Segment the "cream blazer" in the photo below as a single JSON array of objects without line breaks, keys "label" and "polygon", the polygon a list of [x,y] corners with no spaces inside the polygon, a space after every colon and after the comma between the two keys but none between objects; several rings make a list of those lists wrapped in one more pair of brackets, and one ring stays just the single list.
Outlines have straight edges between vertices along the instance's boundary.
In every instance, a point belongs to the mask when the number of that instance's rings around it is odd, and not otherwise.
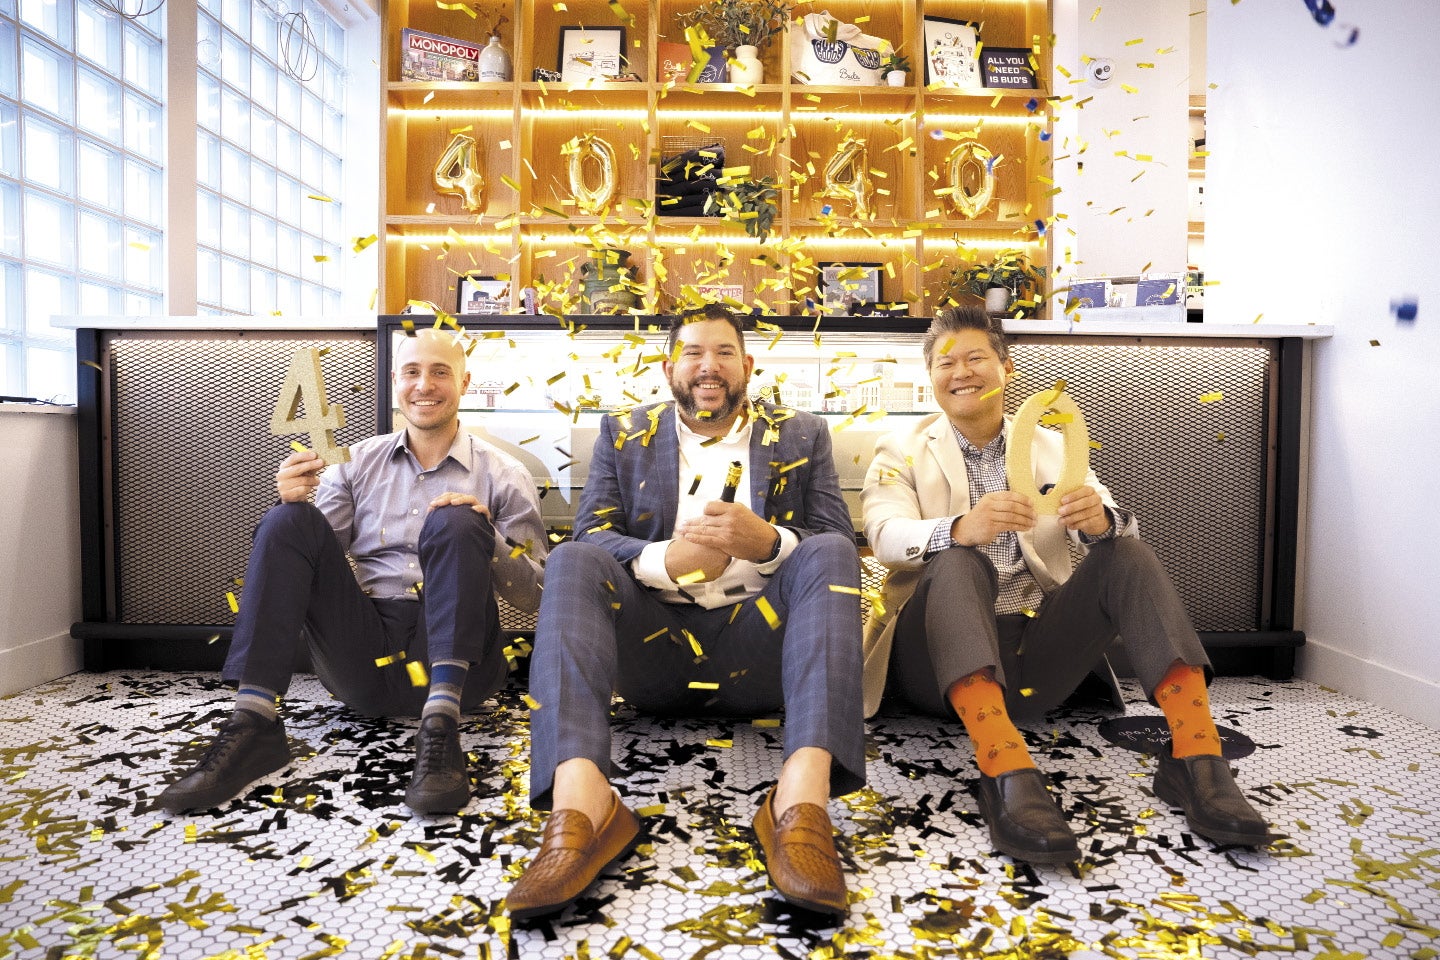
[{"label": "cream blazer", "polygon": [[[877,560],[889,570],[881,590],[883,613],[872,610],[864,635],[864,715],[869,718],[878,710],[885,686],[895,627],[901,610],[913,593],[924,568],[922,558],[938,520],[963,514],[970,510],[968,476],[963,456],[947,417],[937,412],[904,429],[879,438],[861,493],[865,536]],[[1072,568],[1067,539],[1076,542],[1082,552],[1086,549],[1077,532],[1067,531],[1055,515],[1041,516],[1032,530],[1017,534],[1024,560],[1042,591],[1048,595],[1071,575]],[[1032,464],[1037,489],[1058,481],[1064,462],[1062,434],[1040,427],[1034,433]],[[1085,481],[1112,510],[1116,506],[1110,493],[1091,470]],[[1133,517],[1117,536],[1139,536]],[[1003,428],[1008,442],[1013,422],[1006,417]]]}]

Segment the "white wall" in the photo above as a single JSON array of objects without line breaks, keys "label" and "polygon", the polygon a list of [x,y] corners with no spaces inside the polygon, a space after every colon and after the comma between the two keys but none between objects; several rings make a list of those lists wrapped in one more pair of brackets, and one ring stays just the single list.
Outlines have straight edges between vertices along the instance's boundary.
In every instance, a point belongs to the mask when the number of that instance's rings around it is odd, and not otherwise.
[{"label": "white wall", "polygon": [[[1058,105],[1055,112],[1055,180],[1061,191],[1054,198],[1056,218],[1051,237],[1053,262],[1062,277],[1133,276],[1143,271],[1183,273],[1187,267],[1188,115],[1190,49],[1188,5],[1150,0],[1116,0],[1099,5],[1071,0],[1056,0],[1051,10],[1056,34],[1055,63],[1071,73],[1069,79],[1057,70],[1052,80],[1053,94],[1073,98]],[[1113,59],[1115,72],[1107,86],[1099,87],[1083,81],[1086,57]]]},{"label": "white wall", "polygon": [[[1331,324],[1337,334],[1315,348],[1308,527],[1299,625],[1309,640],[1300,657],[1301,675],[1440,727],[1440,593],[1431,580],[1437,530],[1436,478],[1440,471],[1440,314],[1440,191],[1435,174],[1440,135],[1433,118],[1440,68],[1425,41],[1440,35],[1440,4],[1387,0],[1335,0],[1337,19],[1360,27],[1358,42],[1342,49],[1340,29],[1316,25],[1301,2],[1215,2],[1208,11],[1208,142],[1206,250],[1207,255],[1206,321]],[[1391,297],[1418,295],[1419,317],[1402,324],[1389,312]]]},{"label": "white wall", "polygon": [[76,671],[81,667],[81,644],[69,636],[69,626],[80,618],[80,600],[78,455],[77,422],[72,408],[39,413],[11,405],[0,405],[0,550],[0,697]]}]

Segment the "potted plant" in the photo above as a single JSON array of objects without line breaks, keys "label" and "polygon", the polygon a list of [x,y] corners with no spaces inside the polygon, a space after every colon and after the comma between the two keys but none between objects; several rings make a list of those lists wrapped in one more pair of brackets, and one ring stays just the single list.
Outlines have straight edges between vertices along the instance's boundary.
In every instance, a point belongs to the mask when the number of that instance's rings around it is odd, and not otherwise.
[{"label": "potted plant", "polygon": [[905,86],[908,82],[908,77],[912,67],[911,60],[897,49],[887,54],[882,63],[886,81],[890,86],[899,87]]},{"label": "potted plant", "polygon": [[712,216],[718,214],[726,219],[743,223],[747,234],[758,239],[763,243],[768,236],[778,209],[777,202],[779,192],[774,178],[768,176],[755,179],[745,179],[727,183],[719,183],[714,191],[706,200],[704,212]]},{"label": "potted plant", "polygon": [[759,61],[759,55],[775,36],[784,30],[791,18],[793,4],[788,0],[705,0],[695,10],[679,14],[677,18],[683,27],[697,27],[705,36],[704,44],[731,55],[730,82],[751,84],[763,82],[763,68]]},{"label": "potted plant", "polygon": [[1001,250],[989,263],[960,264],[951,273],[951,299],[956,292],[969,293],[985,300],[987,310],[993,315],[1009,314],[1015,300],[1024,299],[1030,301],[1029,305],[1022,305],[1016,310],[1017,316],[1033,310],[1043,283],[1043,273],[1030,264],[1023,252],[1012,250]]}]

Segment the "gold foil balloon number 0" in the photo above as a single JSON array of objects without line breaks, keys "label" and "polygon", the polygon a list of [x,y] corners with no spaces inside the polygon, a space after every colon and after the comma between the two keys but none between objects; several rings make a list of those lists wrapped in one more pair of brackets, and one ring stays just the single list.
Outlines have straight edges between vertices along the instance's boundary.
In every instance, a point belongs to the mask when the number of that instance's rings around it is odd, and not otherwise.
[{"label": "gold foil balloon number 0", "polygon": [[[1084,485],[1089,471],[1089,437],[1083,414],[1072,398],[1062,390],[1050,389],[1033,394],[1022,403],[1014,418],[1010,437],[1007,443],[1007,481],[1010,490],[1028,496],[1038,514],[1053,515],[1058,512],[1061,497]],[[1047,493],[1041,494],[1036,484],[1031,456],[1035,430],[1041,423],[1059,427],[1064,441],[1064,464],[1059,478]]]}]

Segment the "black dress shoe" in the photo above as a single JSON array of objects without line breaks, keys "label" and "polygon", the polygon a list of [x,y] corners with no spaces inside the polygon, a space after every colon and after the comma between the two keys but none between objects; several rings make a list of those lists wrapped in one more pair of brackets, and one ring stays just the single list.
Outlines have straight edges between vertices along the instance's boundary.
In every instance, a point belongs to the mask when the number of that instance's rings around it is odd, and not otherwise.
[{"label": "black dress shoe", "polygon": [[1217,843],[1261,847],[1270,841],[1268,826],[1241,793],[1233,778],[1227,761],[1221,756],[1203,755],[1177,759],[1166,750],[1161,753],[1153,782],[1154,793],[1165,803],[1183,809],[1192,831]]},{"label": "black dress shoe", "polygon": [[1015,859],[1038,864],[1058,864],[1075,862],[1080,855],[1076,840],[1058,807],[1048,792],[1044,776],[1034,767],[1004,773],[995,778],[980,775],[976,792],[981,811],[988,825],[991,841],[997,850]]},{"label": "black dress shoe", "polygon": [[238,795],[249,783],[286,766],[292,760],[282,720],[272,721],[250,710],[237,709],[222,723],[202,759],[162,792],[158,800],[159,807],[173,813],[215,807]]},{"label": "black dress shoe", "polygon": [[442,713],[422,719],[416,737],[416,761],[412,779],[406,791],[405,802],[415,811],[426,814],[457,813],[466,806],[470,798],[466,761],[460,745],[457,721]]}]

